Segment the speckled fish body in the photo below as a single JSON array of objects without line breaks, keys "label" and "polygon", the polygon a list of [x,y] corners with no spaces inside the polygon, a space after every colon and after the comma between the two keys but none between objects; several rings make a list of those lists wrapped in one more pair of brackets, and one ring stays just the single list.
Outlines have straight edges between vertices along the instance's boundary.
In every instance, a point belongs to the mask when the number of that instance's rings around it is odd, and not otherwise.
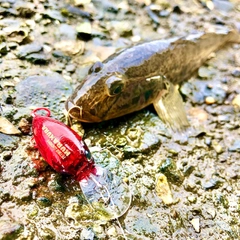
[{"label": "speckled fish body", "polygon": [[151,42],[143,43],[121,51],[111,56],[102,63],[98,62],[93,65],[90,69],[87,77],[75,90],[66,103],[66,108],[71,117],[84,122],[99,122],[122,116],[129,113],[140,110],[150,104],[153,104],[159,116],[169,125],[178,129],[188,125],[188,122],[183,107],[181,99],[175,85],[190,78],[203,63],[208,58],[209,54],[213,52],[228,42],[239,42],[239,35],[234,30],[226,33],[209,33],[193,35],[185,38],[164,40],[156,40]]}]

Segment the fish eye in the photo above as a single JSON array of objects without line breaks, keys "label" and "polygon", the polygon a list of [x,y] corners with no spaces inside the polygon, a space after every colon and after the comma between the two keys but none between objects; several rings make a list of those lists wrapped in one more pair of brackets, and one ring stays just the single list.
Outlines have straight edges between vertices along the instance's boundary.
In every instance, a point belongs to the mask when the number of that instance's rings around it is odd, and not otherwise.
[{"label": "fish eye", "polygon": [[88,72],[88,74],[95,73],[99,72],[103,67],[103,66],[102,62],[98,61],[94,63],[90,68]]},{"label": "fish eye", "polygon": [[106,80],[106,84],[108,91],[109,96],[113,96],[118,94],[121,93],[124,87],[124,83],[122,79],[121,80],[120,76],[115,76],[115,75],[110,77]]}]

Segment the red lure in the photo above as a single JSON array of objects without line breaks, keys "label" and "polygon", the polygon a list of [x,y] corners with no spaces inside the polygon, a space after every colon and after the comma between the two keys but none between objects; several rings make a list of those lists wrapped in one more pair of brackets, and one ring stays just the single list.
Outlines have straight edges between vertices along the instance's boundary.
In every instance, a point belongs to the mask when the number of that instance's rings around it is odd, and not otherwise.
[{"label": "red lure", "polygon": [[[86,179],[92,174],[96,174],[97,170],[94,161],[88,148],[80,136],[74,131],[66,125],[59,121],[54,119],[50,118],[50,110],[46,108],[36,108],[32,113],[33,119],[32,126],[34,138],[37,147],[41,155],[52,168],[59,172],[65,173],[73,175],[74,178],[79,181]],[[37,111],[44,111],[46,115],[45,116],[37,115]]]}]

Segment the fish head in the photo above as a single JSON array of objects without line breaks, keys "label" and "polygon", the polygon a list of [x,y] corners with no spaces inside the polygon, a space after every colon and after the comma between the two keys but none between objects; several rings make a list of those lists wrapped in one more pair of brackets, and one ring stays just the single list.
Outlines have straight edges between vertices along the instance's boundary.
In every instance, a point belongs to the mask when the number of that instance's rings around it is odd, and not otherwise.
[{"label": "fish head", "polygon": [[85,122],[99,122],[115,117],[112,115],[116,115],[115,108],[113,108],[123,93],[126,87],[126,79],[124,75],[117,71],[111,71],[106,69],[102,63],[97,62],[90,68],[89,73],[84,81],[78,86],[74,92],[68,99],[66,103],[66,108],[68,112],[69,116],[80,121]]}]

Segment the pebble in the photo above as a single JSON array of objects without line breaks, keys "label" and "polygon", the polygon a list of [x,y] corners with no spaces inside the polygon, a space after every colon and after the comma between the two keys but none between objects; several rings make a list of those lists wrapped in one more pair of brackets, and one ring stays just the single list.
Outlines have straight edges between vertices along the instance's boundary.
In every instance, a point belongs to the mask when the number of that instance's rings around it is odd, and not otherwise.
[{"label": "pebble", "polygon": [[217,153],[219,154],[223,152],[223,147],[215,140],[212,141],[212,146]]},{"label": "pebble", "polygon": [[177,168],[176,164],[173,159],[169,158],[167,158],[162,164],[160,167],[160,172],[164,174],[167,177],[168,181],[175,185],[176,185],[180,186],[183,182],[184,181],[184,177],[181,171]]},{"label": "pebble", "polygon": [[232,120],[232,115],[230,114],[227,114],[223,115],[219,115],[217,119],[218,119],[219,122],[230,122],[231,118]]},{"label": "pebble", "polygon": [[206,121],[208,118],[208,113],[204,110],[198,107],[195,107],[191,108],[188,112],[188,113],[199,121],[202,122]]},{"label": "pebble", "polygon": [[12,136],[0,133],[0,147],[2,151],[8,150],[12,150],[17,148],[17,145],[19,141],[18,137],[14,136]]},{"label": "pebble", "polygon": [[31,18],[35,13],[34,7],[35,7],[34,3],[32,3],[24,1],[19,1],[20,0],[16,1],[16,2],[14,6],[15,8],[18,12],[19,16],[23,17],[24,18]]},{"label": "pebble", "polygon": [[150,18],[154,23],[159,24],[160,20],[158,16],[150,7],[151,6],[148,6],[145,8],[147,13]]},{"label": "pebble", "polygon": [[222,182],[220,180],[213,178],[210,179],[210,180],[202,184],[202,187],[207,190],[211,189],[215,189],[219,188]]},{"label": "pebble", "polygon": [[22,133],[9,121],[9,120],[2,116],[0,116],[0,132],[5,133],[3,134],[13,135]]},{"label": "pebble", "polygon": [[37,64],[44,65],[48,63],[50,59],[51,58],[47,55],[43,53],[33,53],[28,55],[24,58],[27,60],[33,63],[33,64]]},{"label": "pebble", "polygon": [[37,199],[37,203],[41,206],[46,207],[50,206],[52,203],[50,199],[46,197],[38,197]]},{"label": "pebble", "polygon": [[24,188],[26,189],[17,189],[13,192],[13,196],[18,199],[24,201],[30,200],[31,198],[31,192],[29,188]]},{"label": "pebble", "polygon": [[180,8],[181,7],[177,5],[175,6],[174,6],[172,11],[175,13],[180,14],[184,13],[184,11]]},{"label": "pebble", "polygon": [[[67,56],[60,50],[53,50],[52,52],[52,56],[56,58],[67,58]],[[70,58],[69,59],[70,61]]]},{"label": "pebble", "polygon": [[88,4],[92,1],[90,0],[74,0],[73,3],[75,6],[84,5]]},{"label": "pebble", "polygon": [[203,66],[199,68],[198,72],[198,76],[203,79],[209,79],[211,78],[213,74],[213,70],[210,69],[206,67]]},{"label": "pebble", "polygon": [[50,53],[52,51],[52,47],[47,44],[44,44],[43,47],[43,51],[46,53]]},{"label": "pebble", "polygon": [[117,33],[119,36],[124,37],[128,37],[132,36],[132,26],[130,22],[126,21],[117,21],[119,22],[115,22],[113,25],[114,29]]},{"label": "pebble", "polygon": [[205,103],[211,105],[209,104],[214,104],[216,101],[214,97],[210,96],[209,96],[205,98]]},{"label": "pebble", "polygon": [[208,213],[212,216],[213,220],[214,219],[216,215],[216,212],[214,208],[209,208],[206,210],[207,212]]},{"label": "pebble", "polygon": [[4,151],[2,154],[3,160],[7,161],[11,159],[13,153],[11,152],[13,151]]},{"label": "pebble", "polygon": [[6,16],[7,15],[11,15],[16,16],[18,13],[16,10],[10,7],[7,7],[8,3],[7,2],[5,7],[4,5],[6,4],[2,3],[1,6],[2,4],[2,8],[0,5],[0,15]]},{"label": "pebble", "polygon": [[159,12],[159,16],[162,17],[169,17],[170,13],[170,11],[168,10],[162,10]]},{"label": "pebble", "polygon": [[158,174],[156,177],[156,186],[155,188],[157,196],[166,204],[168,205],[173,203],[172,193],[171,192],[166,176],[163,174]]},{"label": "pebble", "polygon": [[83,53],[84,49],[84,43],[82,41],[76,40],[64,40],[59,42],[58,42],[54,45],[55,49],[59,50],[68,55],[74,55],[78,53]]},{"label": "pebble", "polygon": [[94,238],[94,234],[91,229],[88,229],[84,228],[81,232],[80,239],[83,240],[93,240]]},{"label": "pebble", "polygon": [[60,62],[61,63],[57,63],[53,66],[51,66],[51,70],[59,73],[63,73],[62,72],[65,66],[65,64]]},{"label": "pebble", "polygon": [[6,31],[8,41],[15,42],[19,43],[20,45],[23,41],[27,40],[30,40],[29,32],[29,28],[25,27],[15,26],[17,25],[14,25],[7,27],[2,31]]},{"label": "pebble", "polygon": [[18,44],[14,42],[9,42],[8,45],[9,48],[12,49],[16,49],[18,46]]},{"label": "pebble", "polygon": [[167,151],[172,154],[175,155],[177,155],[181,150],[182,149],[181,146],[176,143],[170,143],[167,148]]},{"label": "pebble", "polygon": [[19,53],[18,51],[17,55],[20,59],[24,58],[23,59],[28,55],[32,53],[37,53],[41,51],[42,51],[43,47],[43,46],[37,43],[32,43],[30,44],[29,44],[19,47]]},{"label": "pebble", "polygon": [[231,146],[230,146],[228,150],[231,152],[240,152],[240,139],[236,139]]},{"label": "pebble", "polygon": [[76,38],[76,36],[77,32],[73,26],[66,24],[61,24],[57,33],[56,34],[57,37],[61,40],[75,40]]},{"label": "pebble", "polygon": [[22,133],[27,134],[29,134],[31,130],[31,124],[24,118],[22,118],[19,123],[19,129],[20,129]]},{"label": "pebble", "polygon": [[192,225],[195,231],[198,233],[200,232],[200,222],[199,218],[193,218],[190,222]]},{"label": "pebble", "polygon": [[117,146],[115,147],[124,147],[127,143],[127,139],[124,137],[120,137],[113,143]]},{"label": "pebble", "polygon": [[39,236],[40,239],[55,239],[57,238],[55,232],[48,228],[42,228],[42,231],[40,231]]},{"label": "pebble", "polygon": [[92,19],[92,17],[91,13],[90,13],[86,11],[81,10],[79,7],[75,7],[71,5],[68,5],[67,7],[61,10],[62,14],[67,16],[72,15],[80,16],[80,17],[88,19]]},{"label": "pebble", "polygon": [[[220,220],[217,220],[215,221],[217,226],[218,226],[219,230],[218,231],[223,234],[223,233],[227,233],[226,232],[230,234],[231,234],[230,236],[233,236],[231,238],[236,240],[239,239],[237,235],[234,234],[234,232],[233,231],[232,224],[230,227],[230,223],[226,222],[226,220],[224,219]],[[234,236],[234,235],[235,235],[235,238]],[[221,239],[220,237],[219,239]]]},{"label": "pebble", "polygon": [[91,39],[92,29],[91,23],[89,22],[84,22],[80,24],[76,27],[77,33],[77,37],[82,40],[87,41]]},{"label": "pebble", "polygon": [[66,66],[66,71],[72,73],[75,71],[76,67],[75,65],[71,64],[70,64]]},{"label": "pebble", "polygon": [[10,8],[11,7],[10,2],[6,2],[8,1],[4,2],[4,0],[2,3],[1,1],[1,6],[4,8]]},{"label": "pebble", "polygon": [[213,4],[212,0],[205,0],[207,1],[202,1],[200,2],[204,2],[206,7],[211,11],[214,9],[214,2]]},{"label": "pebble", "polygon": [[104,230],[103,226],[96,224],[93,226],[93,231],[96,233],[100,233],[100,234],[104,232]]},{"label": "pebble", "polygon": [[190,82],[186,81],[187,82],[184,82],[180,88],[181,93],[186,96],[190,96],[188,95],[192,94],[193,88],[192,84]]},{"label": "pebble", "polygon": [[65,18],[63,17],[59,11],[55,10],[48,10],[44,12],[43,15],[45,18],[48,18],[52,20],[58,20],[60,22],[65,22]]},{"label": "pebble", "polygon": [[154,181],[152,180],[153,179],[147,176],[145,174],[142,178],[142,182],[144,186],[145,186],[149,189],[151,189],[154,185]]},{"label": "pebble", "polygon": [[139,42],[141,40],[141,36],[139,35],[135,35],[131,37],[131,41],[135,43]]},{"label": "pebble", "polygon": [[197,187],[194,181],[190,180],[188,180],[184,182],[184,189],[187,191],[194,193],[197,191]]},{"label": "pebble", "polygon": [[234,3],[230,1],[216,0],[210,2],[212,2],[213,5],[214,3],[214,7],[216,10],[220,10],[220,11],[228,13],[229,12],[234,9]]},{"label": "pebble", "polygon": [[212,17],[212,22],[214,22],[216,24],[221,25],[225,25],[224,20],[222,18],[218,17],[214,17],[213,19]]},{"label": "pebble", "polygon": [[3,43],[0,43],[0,54],[4,55],[8,53],[9,49],[8,51],[8,47],[6,43],[5,42],[1,42]]},{"label": "pebble", "polygon": [[196,203],[197,199],[195,196],[189,196],[188,199],[188,201],[192,203]]},{"label": "pebble", "polygon": [[235,107],[240,107],[240,94],[236,95],[232,101],[232,105],[237,106]]},{"label": "pebble", "polygon": [[32,30],[35,28],[36,24],[36,22],[32,19],[27,19],[25,22],[30,28]]},{"label": "pebble", "polygon": [[232,76],[236,77],[240,77],[240,70],[238,69],[236,69],[232,71]]},{"label": "pebble", "polygon": [[115,227],[113,226],[111,227],[107,230],[107,235],[115,237],[115,235],[116,237],[118,233],[117,232]]},{"label": "pebble", "polygon": [[141,134],[141,130],[138,128],[129,128],[127,131],[127,136],[126,134],[127,138],[131,141],[134,141],[138,139],[139,139],[139,138]]},{"label": "pebble", "polygon": [[205,144],[209,146],[211,145],[212,141],[211,137],[205,137]]}]

